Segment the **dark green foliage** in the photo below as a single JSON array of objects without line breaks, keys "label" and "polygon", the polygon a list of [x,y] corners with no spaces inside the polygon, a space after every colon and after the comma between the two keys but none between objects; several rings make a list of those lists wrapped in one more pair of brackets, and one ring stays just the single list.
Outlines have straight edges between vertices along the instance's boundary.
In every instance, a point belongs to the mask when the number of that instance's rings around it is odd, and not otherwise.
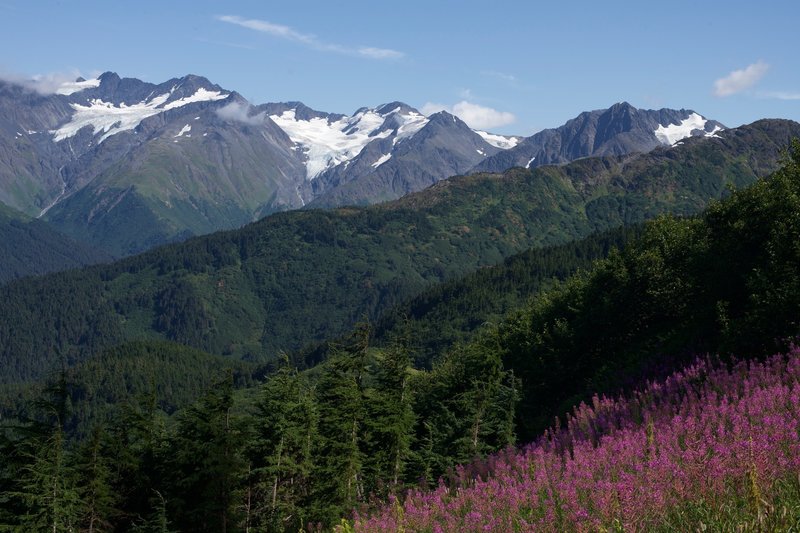
[{"label": "dark green foliage", "polygon": [[36,219],[31,219],[20,213],[15,211],[0,203],[0,284],[26,276],[38,275],[80,267],[111,260],[111,256],[78,242],[58,232],[46,223]]},{"label": "dark green foliage", "polygon": [[498,450],[515,443],[514,419],[519,385],[513,373],[504,370],[495,348],[475,344],[455,347],[428,373],[420,374],[415,385],[415,412],[420,413],[417,431],[417,477],[434,483],[447,469],[459,463],[467,463],[492,451]]},{"label": "dark green foliage", "polygon": [[303,528],[309,518],[307,509],[312,485],[312,474],[317,447],[319,414],[313,391],[307,380],[285,362],[283,366],[267,380],[263,388],[263,394],[255,422],[255,438],[249,447],[252,469],[248,486],[247,503],[247,524],[273,531],[297,531]]},{"label": "dark green foliage", "polygon": [[0,288],[0,380],[7,383],[41,378],[44,373],[83,361],[120,342],[144,338],[174,339],[212,353],[256,360],[273,359],[280,350],[293,350],[347,333],[362,315],[374,322],[383,312],[440,282],[456,278],[528,248],[559,244],[628,222],[639,222],[663,212],[696,213],[711,199],[726,195],[726,185],[746,185],[777,165],[777,154],[793,132],[800,135],[800,125],[787,121],[764,121],[728,132],[720,139],[688,139],[683,146],[625,158],[586,159],[561,167],[544,167],[530,171],[515,169],[504,174],[457,177],[397,201],[373,207],[280,213],[236,231],[219,233],[159,249],[109,265],[15,282]]},{"label": "dark green foliage", "polygon": [[690,357],[707,352],[747,354],[771,353],[786,347],[800,332],[800,161],[800,144],[795,140],[790,158],[778,173],[723,202],[713,204],[702,217],[685,220],[663,217],[648,225],[643,236],[631,246],[599,263],[591,272],[572,279],[559,288],[539,298],[494,329],[481,342],[495,344],[502,359],[523,381],[523,399],[518,418],[522,438],[533,438],[553,417],[596,392],[611,391],[637,382],[642,377],[667,372]]},{"label": "dark green foliage", "polygon": [[6,429],[5,437],[10,453],[6,458],[10,467],[2,471],[5,477],[2,481],[3,491],[0,499],[4,504],[3,523],[0,527],[14,531],[43,531],[64,532],[74,530],[81,518],[81,499],[79,491],[79,474],[71,460],[71,454],[67,451],[64,424],[70,409],[65,383],[63,378],[45,390],[43,395],[36,403],[38,419],[23,425]]},{"label": "dark green foliage", "polygon": [[233,376],[229,373],[214,385],[199,402],[179,414],[177,431],[170,441],[166,468],[169,473],[167,480],[167,501],[171,503],[170,513],[174,516],[174,524],[180,531],[213,532],[223,533],[235,529],[239,521],[236,507],[239,484],[244,475],[246,465],[243,455],[244,444],[246,439],[233,415]]},{"label": "dark green foliage", "polygon": [[316,518],[330,524],[345,512],[365,499],[364,463],[366,459],[365,450],[365,420],[367,413],[366,380],[368,357],[369,328],[361,326],[354,334],[349,345],[336,351],[325,366],[317,386],[317,396],[320,416],[319,429],[319,460],[315,465],[314,476],[317,480],[314,497],[317,507],[314,511]]},{"label": "dark green foliage", "polygon": [[368,480],[366,490],[368,494],[398,493],[403,486],[411,455],[416,417],[413,404],[414,400],[410,374],[411,360],[408,348],[408,338],[401,341],[396,340],[386,349],[382,351],[375,364],[374,388],[367,403],[367,416],[365,421],[366,439],[369,444],[367,454],[370,459],[366,475]]},{"label": "dark green foliage", "polygon": [[143,531],[162,531],[161,525],[166,527],[165,502],[163,494],[167,473],[165,467],[165,458],[169,456],[167,423],[164,415],[158,410],[154,395],[148,395],[124,404],[120,414],[114,418],[109,434],[107,450],[113,454],[113,489],[120,502],[120,512],[115,524],[115,529],[124,530],[139,528]]},{"label": "dark green foliage", "polygon": [[108,449],[109,441],[102,426],[96,426],[79,450],[76,462],[76,467],[81,477],[78,483],[80,497],[82,505],[81,528],[89,532],[112,531],[112,520],[118,513],[116,508],[119,498],[112,488],[113,474],[113,465],[112,458],[115,451]]},{"label": "dark green foliage", "polygon": [[[127,403],[144,396],[153,396],[158,410],[170,414],[197,401],[225,369],[231,369],[237,388],[254,385],[253,375],[259,370],[254,364],[213,356],[188,347],[165,341],[140,341],[123,344],[104,351],[95,358],[78,364],[63,373],[70,401],[75,406],[64,425],[71,436],[86,437],[94,424],[111,421]],[[40,389],[37,385],[25,384],[0,386],[0,404],[7,415],[21,417],[30,416],[22,407],[37,395]]]},{"label": "dark green foliage", "polygon": [[389,338],[403,331],[415,355],[415,367],[429,366],[434,357],[459,342],[465,342],[485,324],[496,323],[510,311],[524,305],[531,297],[552,286],[556,280],[563,280],[580,269],[588,269],[595,260],[605,257],[614,248],[620,248],[641,233],[641,226],[619,228],[562,245],[528,250],[510,257],[497,265],[480,269],[461,278],[437,285],[409,301],[390,310],[376,325],[375,343],[381,345]]}]

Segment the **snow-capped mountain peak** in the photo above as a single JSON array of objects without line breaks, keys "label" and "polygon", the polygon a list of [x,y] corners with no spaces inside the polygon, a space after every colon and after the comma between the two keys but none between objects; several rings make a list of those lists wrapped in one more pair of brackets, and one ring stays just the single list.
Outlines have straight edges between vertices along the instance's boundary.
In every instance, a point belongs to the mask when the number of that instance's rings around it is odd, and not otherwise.
[{"label": "snow-capped mountain peak", "polygon": [[428,119],[416,110],[398,101],[373,108],[360,108],[352,115],[327,115],[319,112],[304,113],[302,118],[298,112],[299,104],[290,108],[284,104],[269,104],[273,111],[283,110],[279,113],[271,113],[270,117],[306,155],[307,180],[312,180],[328,169],[347,162],[357,157],[370,142],[391,137],[394,144],[412,136],[428,123]]},{"label": "snow-capped mountain peak", "polygon": [[702,132],[701,135],[711,137],[723,129],[719,124],[713,124],[711,131],[706,128],[708,120],[694,112],[677,124],[659,124],[654,133],[656,137],[662,144],[669,145],[674,145],[681,140],[691,136],[696,132]]},{"label": "snow-capped mountain peak", "polygon": [[135,129],[144,119],[172,109],[199,102],[210,102],[227,98],[230,93],[212,85],[204,78],[191,75],[156,86],[136,80],[120,79],[115,73],[105,73],[97,79],[71,82],[64,84],[57,90],[57,94],[67,97],[71,100],[70,105],[74,111],[70,120],[50,132],[56,142],[75,136],[82,128],[91,127],[95,135],[101,134],[98,144],[115,134]]}]

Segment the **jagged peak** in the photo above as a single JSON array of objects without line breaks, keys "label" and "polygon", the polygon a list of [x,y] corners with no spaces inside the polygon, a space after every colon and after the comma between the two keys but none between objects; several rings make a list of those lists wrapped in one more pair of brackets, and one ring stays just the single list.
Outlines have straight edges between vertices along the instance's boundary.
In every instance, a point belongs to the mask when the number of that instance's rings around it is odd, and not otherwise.
[{"label": "jagged peak", "polygon": [[395,101],[387,103],[378,106],[375,110],[377,113],[383,116],[389,114],[398,112],[408,114],[412,113],[421,114],[418,110],[403,102],[399,101]]}]

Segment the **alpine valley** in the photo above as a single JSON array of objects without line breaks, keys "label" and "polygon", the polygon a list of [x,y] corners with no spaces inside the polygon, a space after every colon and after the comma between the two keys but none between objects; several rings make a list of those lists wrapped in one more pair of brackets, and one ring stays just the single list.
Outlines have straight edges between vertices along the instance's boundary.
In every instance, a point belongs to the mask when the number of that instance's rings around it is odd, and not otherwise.
[{"label": "alpine valley", "polygon": [[675,144],[687,136],[715,136],[724,126],[689,110],[639,110],[623,102],[608,109],[583,113],[560,128],[544,131],[527,138],[497,135],[470,129],[462,120],[444,111],[427,116],[400,101],[357,110],[351,115],[315,111],[299,102],[252,105],[236,92],[222,88],[201,77],[190,75],[156,85],[108,72],[94,79],[61,84],[52,94],[41,94],[28,85],[0,82],[0,203],[50,224],[52,228],[116,258],[137,253],[154,246],[249,223],[275,212],[299,208],[370,204],[399,198],[452,176],[477,171],[501,172],[515,166],[529,168],[546,164],[559,164],[594,155],[623,155]]}]

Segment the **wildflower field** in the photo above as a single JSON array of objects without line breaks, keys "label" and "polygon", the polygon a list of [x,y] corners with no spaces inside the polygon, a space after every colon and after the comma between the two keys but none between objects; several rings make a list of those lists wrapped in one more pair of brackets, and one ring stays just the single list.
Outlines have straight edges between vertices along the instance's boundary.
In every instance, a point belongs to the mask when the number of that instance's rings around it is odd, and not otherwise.
[{"label": "wildflower field", "polygon": [[800,526],[800,349],[794,348],[788,354],[776,355],[762,361],[744,361],[727,366],[707,357],[657,383],[651,383],[628,398],[594,397],[591,405],[582,404],[568,417],[564,428],[557,424],[535,442],[520,450],[508,449],[479,464],[458,468],[454,482],[442,483],[431,492],[414,490],[370,515],[357,517],[353,525],[356,531],[542,531],[797,531]]}]

